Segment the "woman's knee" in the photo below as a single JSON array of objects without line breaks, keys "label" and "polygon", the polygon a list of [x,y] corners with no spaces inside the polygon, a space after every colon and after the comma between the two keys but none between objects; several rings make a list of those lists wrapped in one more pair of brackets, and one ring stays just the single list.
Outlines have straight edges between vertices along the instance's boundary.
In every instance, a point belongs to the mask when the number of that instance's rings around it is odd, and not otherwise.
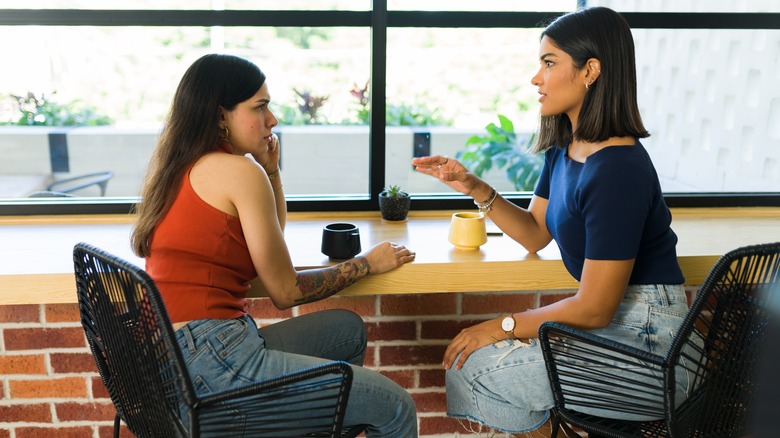
[{"label": "woman's knee", "polygon": [[325,312],[329,312],[328,319],[338,327],[342,328],[346,332],[356,335],[361,339],[364,346],[367,344],[367,334],[364,320],[357,314],[349,310],[341,309],[332,309]]}]

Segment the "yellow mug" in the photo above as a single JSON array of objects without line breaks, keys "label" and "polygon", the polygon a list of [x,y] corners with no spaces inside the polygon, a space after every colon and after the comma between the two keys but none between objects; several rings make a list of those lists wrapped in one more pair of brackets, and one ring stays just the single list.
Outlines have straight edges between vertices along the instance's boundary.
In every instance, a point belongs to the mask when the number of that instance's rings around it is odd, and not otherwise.
[{"label": "yellow mug", "polygon": [[476,250],[482,245],[487,242],[487,237],[485,221],[485,214],[476,212],[457,212],[452,215],[449,232],[449,242],[459,249],[472,250]]}]

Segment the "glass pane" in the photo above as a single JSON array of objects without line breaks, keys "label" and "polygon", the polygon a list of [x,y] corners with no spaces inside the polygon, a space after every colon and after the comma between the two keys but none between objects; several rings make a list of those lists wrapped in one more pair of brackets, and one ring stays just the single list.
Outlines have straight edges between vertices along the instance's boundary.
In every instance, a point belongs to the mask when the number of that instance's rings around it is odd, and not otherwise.
[{"label": "glass pane", "polygon": [[157,10],[314,10],[371,10],[371,0],[286,0],[282,1],[274,0],[135,0],[123,2],[117,1],[108,2],[103,0],[29,0],[25,1],[11,0],[0,0],[0,9],[53,9],[140,10],[150,9]]},{"label": "glass pane", "polygon": [[728,1],[724,0],[714,1],[700,1],[688,0],[666,1],[622,0],[587,0],[587,6],[606,6],[622,12],[701,12],[705,13],[712,12],[739,12],[743,13],[764,12],[780,12],[780,3],[774,0]]},{"label": "glass pane", "polygon": [[640,111],[651,136],[643,141],[654,161],[665,192],[780,192],[780,89],[777,84],[780,68],[777,57],[769,54],[780,52],[780,30],[685,30],[639,29],[633,31],[636,45]]},{"label": "glass pane", "polygon": [[[532,190],[539,173],[532,170],[537,166],[540,158],[526,153],[527,141],[537,125],[537,90],[529,81],[537,69],[539,29],[388,29],[387,94],[388,117],[386,171],[388,184],[397,184],[414,194],[454,194],[451,189],[433,178],[416,172],[411,167],[411,157],[418,155],[446,155],[459,158],[475,173],[481,173],[475,162],[480,159],[491,164],[492,168],[483,170],[482,176],[503,193]],[[485,127],[490,124],[500,125],[499,115],[512,123],[512,129],[506,129],[509,140],[490,143],[490,139]],[[514,166],[489,159],[499,147],[504,155]],[[467,156],[466,143],[475,136]]]},{"label": "glass pane", "polygon": [[[776,85],[780,65],[773,53],[780,51],[780,30],[675,30],[635,29],[640,110],[651,137],[642,141],[655,162],[665,193],[748,192],[779,192],[780,187],[780,90]],[[389,29],[387,108],[414,106],[423,116],[409,126],[389,127],[387,133],[387,183],[401,185],[414,194],[453,194],[452,190],[430,177],[414,172],[408,163],[413,155],[438,154],[471,159],[469,168],[479,174],[478,162],[493,165],[482,175],[502,193],[532,190],[535,179],[528,179],[535,162],[522,152],[525,138],[536,129],[538,109],[536,88],[529,83],[537,67],[539,29],[495,30],[483,29]],[[510,148],[498,137],[489,138],[484,128],[489,123],[499,124],[499,114],[513,123],[519,141]],[[470,146],[476,154],[462,156],[472,135],[480,137]]]},{"label": "glass pane", "polygon": [[388,10],[414,10],[437,11],[510,11],[514,12],[525,11],[571,11],[575,9],[577,5],[577,0],[524,0],[520,1],[494,0],[483,0],[479,1],[467,0],[388,0]]},{"label": "glass pane", "polygon": [[[275,112],[280,120],[279,133],[282,138],[282,166],[285,173],[285,191],[292,196],[324,194],[368,196],[368,126],[342,126],[358,119],[351,92],[356,83],[365,83],[369,75],[369,29],[356,28],[245,28],[33,27],[0,27],[0,51],[15,61],[14,68],[0,69],[0,125],[0,191],[0,198],[25,198],[38,191],[63,191],[80,196],[102,196],[99,183],[78,189],[74,187],[111,173],[106,188],[105,197],[137,197],[145,170],[176,86],[187,67],[204,53],[221,52],[236,54],[256,62],[267,75]],[[317,111],[299,109],[306,97],[326,99]],[[86,179],[49,188],[51,182],[89,175]],[[29,118],[19,110],[27,109]]]}]

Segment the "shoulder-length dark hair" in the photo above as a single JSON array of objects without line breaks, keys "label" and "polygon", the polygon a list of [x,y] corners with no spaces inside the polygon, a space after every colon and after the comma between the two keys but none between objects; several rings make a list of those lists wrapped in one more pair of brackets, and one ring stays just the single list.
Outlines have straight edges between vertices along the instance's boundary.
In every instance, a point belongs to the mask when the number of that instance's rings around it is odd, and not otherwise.
[{"label": "shoulder-length dark hair", "polygon": [[615,136],[630,136],[641,138],[650,136],[642,122],[637,103],[637,86],[634,41],[628,24],[619,13],[604,7],[591,7],[561,16],[546,27],[539,38],[546,36],[560,49],[572,57],[575,69],[582,69],[590,58],[600,60],[600,76],[587,90],[578,118],[576,131],[572,133],[572,124],[566,114],[541,117],[538,139],[534,150],[539,153],[554,146],[566,147],[574,138],[590,142],[599,142]]},{"label": "shoulder-length dark hair", "polygon": [[186,171],[201,156],[217,148],[220,140],[219,129],[220,106],[229,112],[239,103],[251,98],[261,88],[266,78],[260,69],[250,61],[236,56],[221,54],[208,54],[195,61],[184,74],[176,90],[170,111],[149,164],[141,195],[141,199],[136,209],[137,217],[131,235],[131,246],[136,255],[147,258],[150,254],[149,245],[156,226],[168,211],[177,194]]}]

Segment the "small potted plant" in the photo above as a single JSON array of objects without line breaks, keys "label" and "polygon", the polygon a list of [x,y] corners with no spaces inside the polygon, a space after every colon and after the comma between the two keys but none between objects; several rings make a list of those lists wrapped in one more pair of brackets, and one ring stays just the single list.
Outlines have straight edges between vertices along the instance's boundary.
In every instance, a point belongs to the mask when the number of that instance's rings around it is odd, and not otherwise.
[{"label": "small potted plant", "polygon": [[379,205],[383,220],[394,221],[401,221],[406,220],[411,203],[411,199],[409,194],[401,189],[399,185],[390,185],[383,190],[379,195]]}]

